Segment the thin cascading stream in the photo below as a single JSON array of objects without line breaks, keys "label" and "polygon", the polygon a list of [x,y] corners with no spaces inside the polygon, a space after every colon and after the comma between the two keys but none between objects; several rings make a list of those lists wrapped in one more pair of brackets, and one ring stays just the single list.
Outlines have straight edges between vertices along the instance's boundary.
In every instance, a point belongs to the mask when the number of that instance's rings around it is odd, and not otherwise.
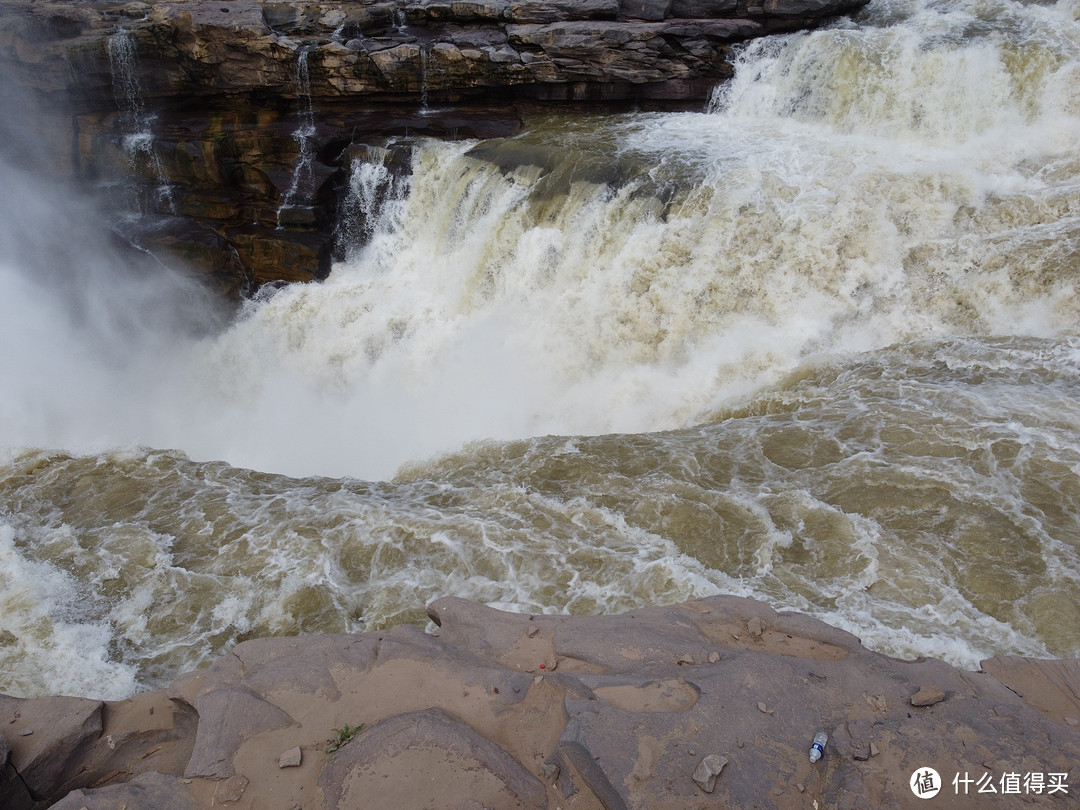
[{"label": "thin cascading stream", "polygon": [[154,147],[153,116],[146,108],[138,72],[139,66],[135,37],[130,31],[118,31],[107,40],[114,98],[121,113],[122,144],[132,176],[146,175],[155,187],[149,200],[132,199],[132,209],[138,213],[149,207],[150,213],[174,213],[175,207],[171,186],[163,165]]},{"label": "thin cascading stream", "polygon": [[420,50],[421,72],[421,106],[422,110],[428,110],[428,94],[429,90],[428,83],[428,78],[430,55],[429,47],[425,44],[422,44]]},{"label": "thin cascading stream", "polygon": [[292,168],[290,184],[282,195],[282,199],[277,211],[277,225],[279,229],[283,227],[284,219],[292,209],[312,191],[314,176],[315,143],[316,125],[311,90],[311,82],[309,62],[309,49],[302,48],[298,51],[296,74],[295,79],[298,122],[293,134],[297,147],[297,156]]}]

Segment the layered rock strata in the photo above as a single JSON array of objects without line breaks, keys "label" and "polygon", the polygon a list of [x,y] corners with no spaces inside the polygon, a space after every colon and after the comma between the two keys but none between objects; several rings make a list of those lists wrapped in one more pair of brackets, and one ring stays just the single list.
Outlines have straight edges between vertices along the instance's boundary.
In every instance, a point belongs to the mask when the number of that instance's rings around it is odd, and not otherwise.
[{"label": "layered rock strata", "polygon": [[[294,0],[177,0],[158,2],[3,0],[0,4],[0,69],[4,74],[5,140],[10,144],[26,131],[56,171],[89,183],[109,181],[124,189],[116,203],[161,216],[164,221],[140,224],[140,239],[156,247],[169,247],[235,285],[319,277],[327,271],[348,146],[360,143],[382,145],[387,136],[429,134],[441,137],[487,137],[514,133],[519,121],[507,102],[702,102],[717,83],[731,74],[730,45],[746,38],[809,27],[863,5],[867,0],[442,0],[311,3]],[[40,117],[28,118],[29,101]]]},{"label": "layered rock strata", "polygon": [[[440,629],[432,635],[410,626],[355,635],[254,640],[240,644],[205,671],[182,676],[167,689],[112,704],[73,698],[0,699],[0,743],[7,807],[103,810],[121,808],[403,808],[696,808],[708,806],[778,808],[897,808],[926,806],[910,785],[912,775],[935,769],[944,807],[985,807],[987,799],[971,786],[988,774],[999,794],[1016,774],[1015,802],[1048,809],[1075,805],[1080,779],[1076,756],[1080,748],[1080,662],[992,659],[978,672],[963,672],[934,659],[901,661],[868,651],[851,635],[799,614],[778,612],[750,599],[715,597],[608,617],[531,616],[505,613],[454,598],[438,600],[428,610]],[[830,733],[823,758],[813,764],[806,753],[817,730]]]}]

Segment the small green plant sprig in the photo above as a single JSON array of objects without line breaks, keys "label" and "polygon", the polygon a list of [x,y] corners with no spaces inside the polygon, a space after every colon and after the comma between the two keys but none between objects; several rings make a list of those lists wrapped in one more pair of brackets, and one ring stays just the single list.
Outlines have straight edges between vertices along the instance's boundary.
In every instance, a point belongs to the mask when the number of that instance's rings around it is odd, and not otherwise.
[{"label": "small green plant sprig", "polygon": [[340,728],[336,728],[332,729],[336,736],[328,740],[328,744],[326,749],[326,753],[333,753],[351,741],[363,729],[363,723],[353,728],[347,724]]}]

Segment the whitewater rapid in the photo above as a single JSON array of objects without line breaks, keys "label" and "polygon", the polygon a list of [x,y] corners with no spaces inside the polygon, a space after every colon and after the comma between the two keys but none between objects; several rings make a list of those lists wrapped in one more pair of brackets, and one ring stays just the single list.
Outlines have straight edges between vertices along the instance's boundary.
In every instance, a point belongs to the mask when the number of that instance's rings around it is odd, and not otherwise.
[{"label": "whitewater rapid", "polygon": [[348,213],[358,238],[325,282],[267,290],[226,321],[196,285],[153,265],[126,269],[89,224],[95,214],[8,166],[0,206],[0,325],[7,350],[0,359],[0,558],[0,691],[119,695],[160,682],[251,635],[355,630],[423,619],[425,601],[448,593],[523,611],[607,612],[726,591],[818,615],[892,655],[934,654],[968,667],[990,654],[1080,655],[1080,295],[1080,4],[987,1],[875,2],[851,21],[743,45],[734,78],[702,113],[533,116],[520,137],[480,142],[409,141],[411,174],[397,178],[373,150],[353,167]]}]

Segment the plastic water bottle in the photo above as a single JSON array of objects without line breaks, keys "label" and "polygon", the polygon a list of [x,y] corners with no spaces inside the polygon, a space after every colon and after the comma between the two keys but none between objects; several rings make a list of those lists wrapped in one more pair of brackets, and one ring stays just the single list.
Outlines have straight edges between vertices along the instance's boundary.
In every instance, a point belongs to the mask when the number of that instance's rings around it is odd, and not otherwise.
[{"label": "plastic water bottle", "polygon": [[818,731],[815,735],[809,753],[809,758],[812,763],[817,761],[822,757],[825,744],[827,743],[828,737],[826,733],[822,731]]}]

